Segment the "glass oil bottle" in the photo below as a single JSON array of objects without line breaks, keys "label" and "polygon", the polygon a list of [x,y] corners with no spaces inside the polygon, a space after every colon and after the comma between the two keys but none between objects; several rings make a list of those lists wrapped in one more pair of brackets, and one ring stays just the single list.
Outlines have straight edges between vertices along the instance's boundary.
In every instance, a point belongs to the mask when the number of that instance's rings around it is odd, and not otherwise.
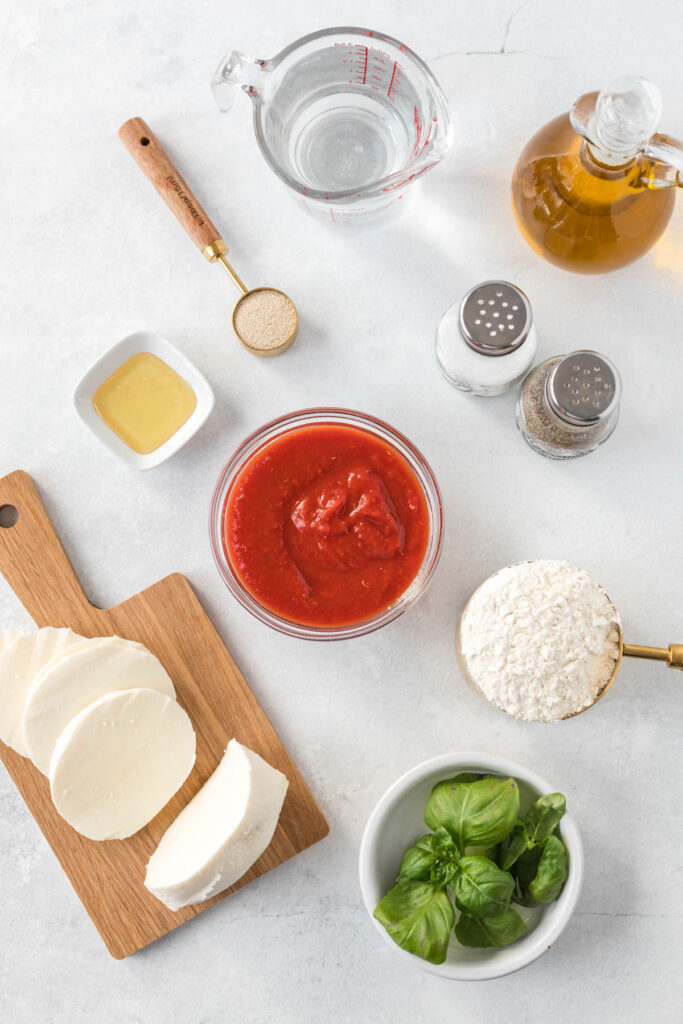
[{"label": "glass oil bottle", "polygon": [[616,80],[603,92],[583,95],[569,112],[548,123],[531,139],[518,159],[512,182],[512,202],[517,223],[526,240],[536,252],[558,267],[581,273],[600,273],[618,269],[640,258],[657,242],[669,223],[675,200],[675,187],[683,186],[683,144],[667,136],[654,133],[660,119],[662,106],[659,90],[647,80],[631,76]]}]

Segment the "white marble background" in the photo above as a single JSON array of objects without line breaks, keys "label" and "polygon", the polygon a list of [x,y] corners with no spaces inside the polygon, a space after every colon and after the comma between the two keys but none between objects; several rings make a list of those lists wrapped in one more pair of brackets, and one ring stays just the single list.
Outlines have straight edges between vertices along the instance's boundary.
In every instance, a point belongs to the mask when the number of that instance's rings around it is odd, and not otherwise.
[{"label": "white marble background", "polygon": [[[652,77],[666,94],[664,130],[683,136],[682,17],[678,0],[573,0],[488,0],[253,2],[7,0],[0,17],[3,224],[0,239],[0,474],[21,467],[33,473],[87,591],[97,604],[114,604],[175,569],[187,574],[331,820],[330,838],[124,963],[109,956],[7,775],[0,771],[0,1019],[7,1024],[262,1024],[382,1024],[419,1021],[677,1024],[683,1017],[681,942],[683,863],[681,727],[683,680],[658,665],[627,664],[609,697],[590,714],[551,727],[517,723],[486,708],[460,680],[453,655],[454,620],[468,592],[490,572],[519,558],[564,557],[588,568],[610,589],[632,642],[683,641],[681,353],[683,326],[683,206],[680,202],[668,234],[648,259],[609,278],[578,278],[543,264],[519,238],[509,208],[508,183],[516,155],[530,134],[586,91],[628,71]],[[211,562],[206,525],[208,501],[220,466],[245,434],[279,413],[315,404],[341,404],[378,414],[408,434],[428,457],[442,486],[448,528],[440,571],[415,610],[376,635],[341,645],[305,644],[270,632],[239,607],[224,589]],[[355,860],[365,819],[381,793],[398,774],[427,756],[469,747],[500,752],[533,766],[566,793],[585,838],[586,885],[576,916],[552,950],[522,974],[467,986],[404,969],[374,931],[360,901]],[[245,96],[227,116],[215,109],[207,86],[217,59],[233,46],[267,57],[309,30],[345,22],[387,31],[409,44],[432,66],[451,102],[457,141],[447,161],[427,177],[407,219],[381,232],[344,233],[308,220],[288,198],[257,152]],[[442,311],[477,280],[500,275],[520,283],[534,303],[542,357],[592,345],[614,358],[624,376],[623,420],[602,450],[572,464],[550,463],[524,446],[513,424],[514,397],[474,401],[448,388],[433,363],[433,334]],[[210,422],[179,456],[147,475],[125,469],[84,430],[71,409],[71,393],[82,372],[111,342],[141,327],[156,329],[182,348],[210,378],[218,400]],[[230,333],[231,286],[222,273],[202,260],[117,140],[118,124],[137,113],[151,122],[215,217],[247,282],[278,284],[294,297],[303,320],[299,341],[282,359],[260,361],[241,349]],[[0,584],[0,628],[29,621],[4,583]]]}]

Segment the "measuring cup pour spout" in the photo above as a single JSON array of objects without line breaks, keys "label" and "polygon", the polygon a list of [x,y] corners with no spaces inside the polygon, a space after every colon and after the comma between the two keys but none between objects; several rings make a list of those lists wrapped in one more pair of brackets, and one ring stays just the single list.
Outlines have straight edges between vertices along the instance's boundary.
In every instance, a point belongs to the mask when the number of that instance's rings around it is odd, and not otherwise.
[{"label": "measuring cup pour spout", "polygon": [[231,51],[220,63],[216,71],[211,84],[213,96],[220,110],[226,112],[231,108],[237,90],[243,90],[249,95],[253,95],[262,88],[264,75],[268,73],[266,66],[267,61],[249,58],[238,51]]}]

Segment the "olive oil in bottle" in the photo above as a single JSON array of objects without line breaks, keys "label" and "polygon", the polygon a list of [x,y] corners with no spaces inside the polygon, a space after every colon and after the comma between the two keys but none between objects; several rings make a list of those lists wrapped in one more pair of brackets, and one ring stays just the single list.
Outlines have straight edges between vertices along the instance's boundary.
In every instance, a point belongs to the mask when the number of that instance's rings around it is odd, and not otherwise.
[{"label": "olive oil in bottle", "polygon": [[568,114],[561,115],[542,128],[528,143],[517,162],[512,183],[512,201],[516,219],[523,236],[536,252],[557,266],[580,273],[600,273],[618,269],[641,257],[654,245],[666,228],[674,208],[675,187],[683,185],[683,145],[662,134],[653,134],[661,115],[661,98],[658,89],[644,79],[631,77],[617,80],[605,91],[582,96]]}]

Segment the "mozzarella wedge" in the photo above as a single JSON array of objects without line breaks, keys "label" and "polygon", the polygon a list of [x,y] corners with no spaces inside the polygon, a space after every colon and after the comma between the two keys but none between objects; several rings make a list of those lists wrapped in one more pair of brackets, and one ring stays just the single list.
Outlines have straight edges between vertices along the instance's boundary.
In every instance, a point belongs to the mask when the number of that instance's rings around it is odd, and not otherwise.
[{"label": "mozzarella wedge", "polygon": [[23,718],[27,695],[34,679],[47,663],[67,647],[81,642],[84,638],[67,628],[56,628],[48,627],[18,637],[0,653],[0,739],[20,754],[29,756],[23,733]]},{"label": "mozzarella wedge", "polygon": [[75,716],[90,704],[110,692],[143,688],[159,691],[174,699],[175,693],[173,683],[158,659],[141,645],[115,637],[90,639],[67,648],[58,658],[52,659],[35,678],[27,696],[23,718],[24,739],[28,754],[38,769],[45,774],[49,774],[51,758],[61,733]]},{"label": "mozzarella wedge", "polygon": [[148,863],[145,884],[152,893],[172,910],[203,901],[231,886],[242,877],[269,845],[277,825],[288,785],[286,777],[259,756],[233,739],[229,743],[221,762],[205,784],[169,827]]},{"label": "mozzarella wedge", "polygon": [[122,839],[134,834],[155,817],[185,781],[195,762],[195,735],[188,715],[171,697],[152,689],[142,688],[109,693],[90,704],[71,720],[59,737],[51,760],[49,775],[52,800],[61,816],[80,833],[94,840]]}]

